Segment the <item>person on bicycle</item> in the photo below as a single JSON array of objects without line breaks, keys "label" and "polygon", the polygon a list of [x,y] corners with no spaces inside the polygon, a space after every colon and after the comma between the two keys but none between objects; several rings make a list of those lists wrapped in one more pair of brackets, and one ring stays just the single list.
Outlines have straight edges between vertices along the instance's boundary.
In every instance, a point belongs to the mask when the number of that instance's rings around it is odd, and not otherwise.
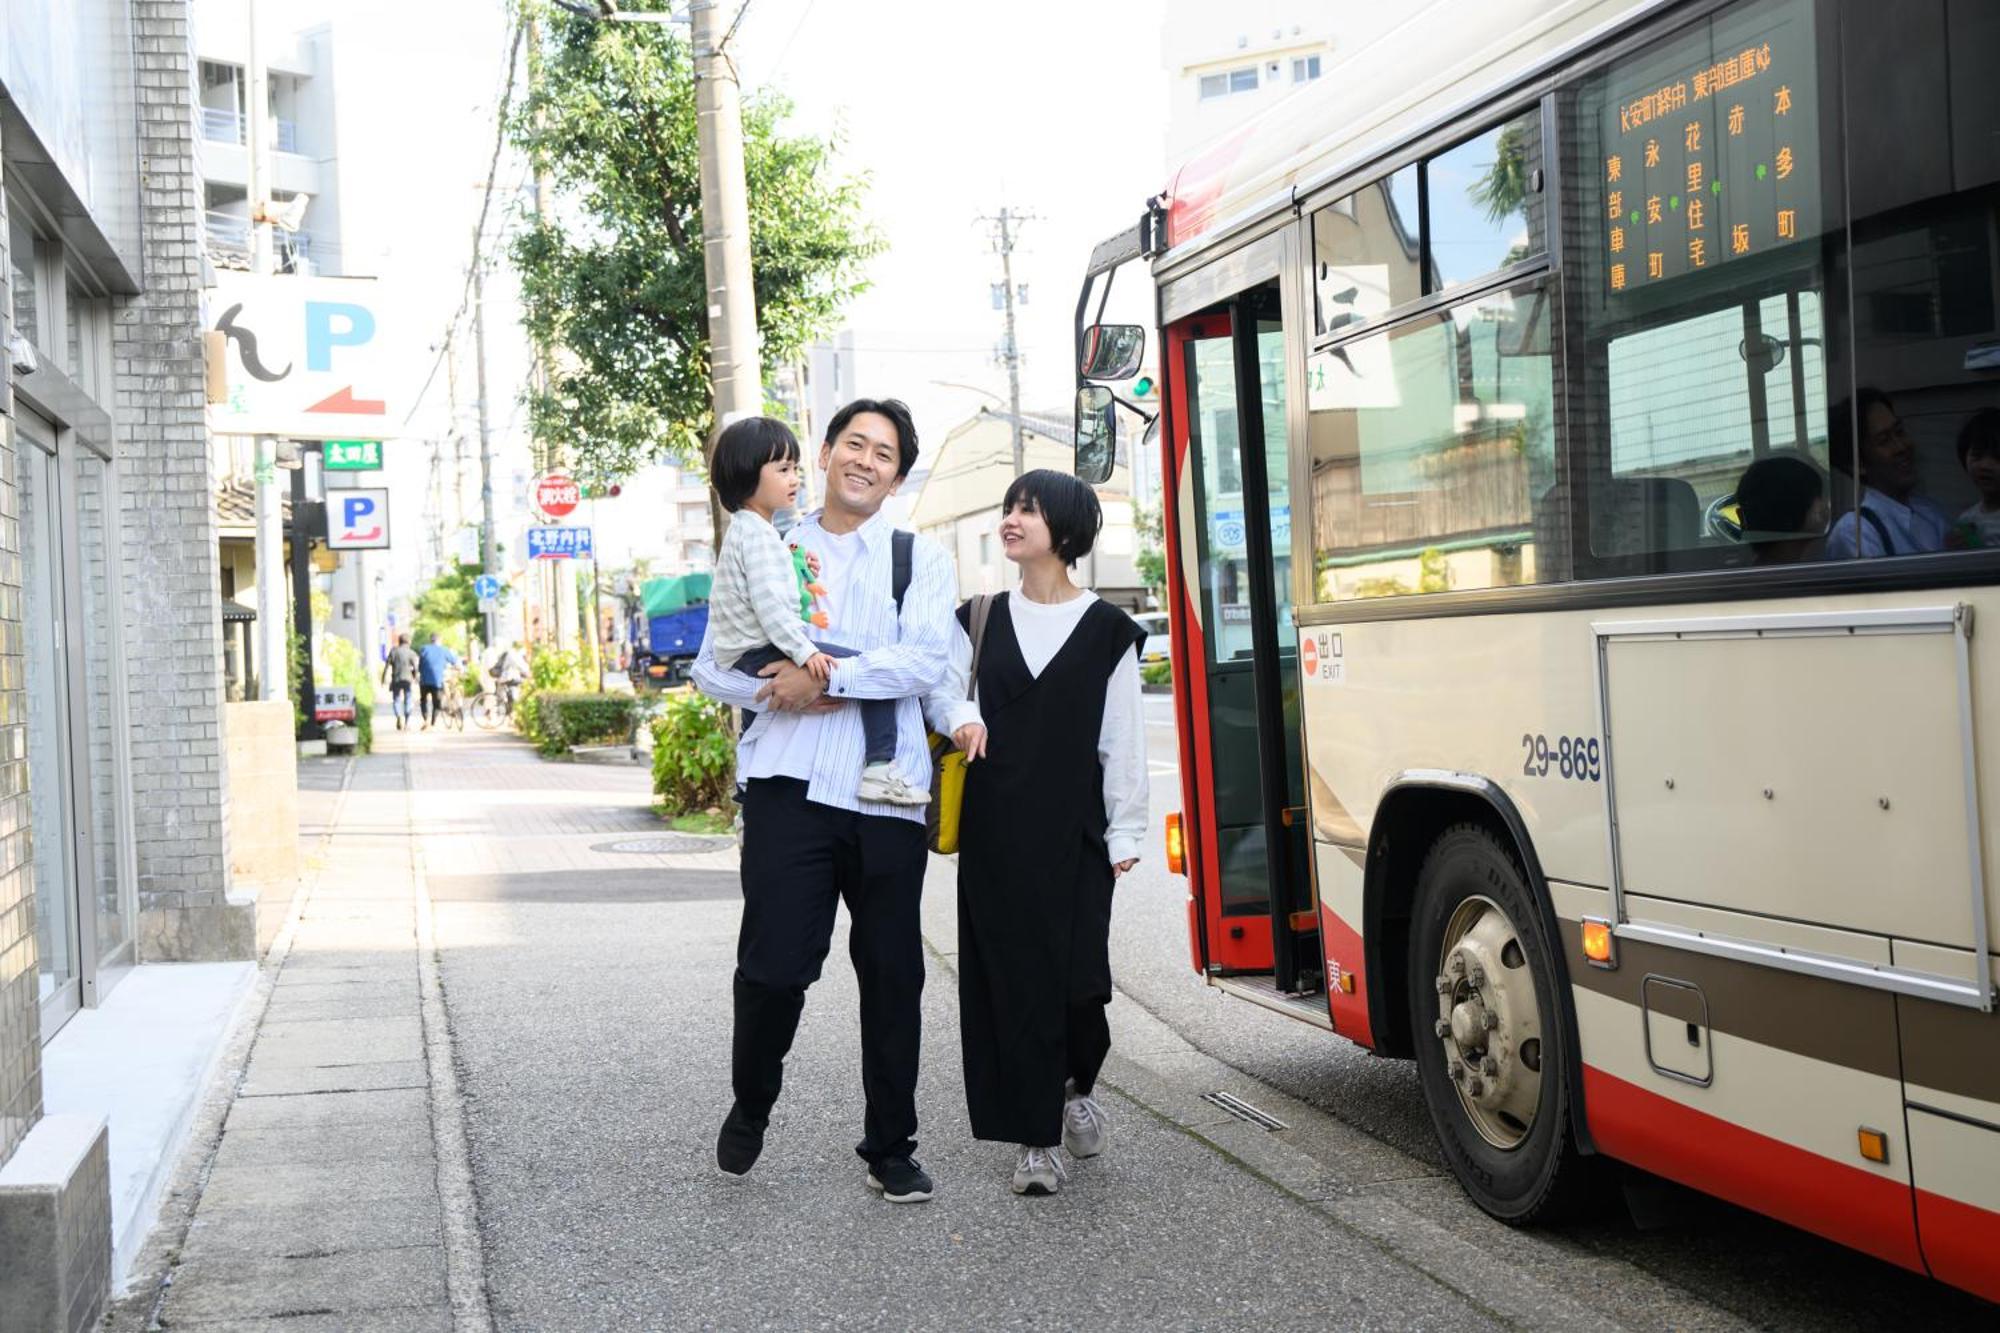
[{"label": "person on bicycle", "polygon": [[435,722],[449,670],[462,666],[462,658],[454,651],[433,637],[419,652],[419,673],[421,704],[424,719],[423,730],[429,730]]},{"label": "person on bicycle", "polygon": [[517,640],[503,650],[494,665],[493,671],[504,712],[510,716],[520,688],[529,679],[529,665],[523,644]]}]

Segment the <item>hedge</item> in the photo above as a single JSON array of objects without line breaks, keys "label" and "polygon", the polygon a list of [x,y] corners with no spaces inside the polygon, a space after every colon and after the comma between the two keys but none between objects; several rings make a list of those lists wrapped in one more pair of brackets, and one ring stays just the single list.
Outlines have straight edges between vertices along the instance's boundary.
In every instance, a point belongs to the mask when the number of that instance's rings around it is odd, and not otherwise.
[{"label": "hedge", "polygon": [[691,690],[670,695],[661,712],[651,724],[653,736],[653,786],[663,808],[670,814],[690,813],[725,806],[733,788],[735,743],[727,707]]},{"label": "hedge", "polygon": [[542,692],[529,696],[516,707],[516,723],[543,755],[558,756],[579,745],[620,743],[630,738],[636,700],[631,694]]}]

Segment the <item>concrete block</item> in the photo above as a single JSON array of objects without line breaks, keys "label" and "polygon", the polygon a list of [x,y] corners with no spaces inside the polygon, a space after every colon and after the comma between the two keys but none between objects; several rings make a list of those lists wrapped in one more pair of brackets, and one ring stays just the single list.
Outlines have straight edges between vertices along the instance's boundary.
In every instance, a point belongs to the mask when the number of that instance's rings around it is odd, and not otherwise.
[{"label": "concrete block", "polygon": [[61,1113],[40,1119],[0,1171],[0,1333],[79,1333],[96,1325],[109,1292],[112,1250],[107,1126],[101,1117]]}]

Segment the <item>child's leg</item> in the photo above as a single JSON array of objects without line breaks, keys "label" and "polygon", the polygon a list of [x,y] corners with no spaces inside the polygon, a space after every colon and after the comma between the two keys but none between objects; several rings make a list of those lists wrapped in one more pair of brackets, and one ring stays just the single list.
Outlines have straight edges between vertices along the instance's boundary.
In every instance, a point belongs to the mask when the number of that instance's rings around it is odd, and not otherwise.
[{"label": "child's leg", "polygon": [[[755,677],[766,667],[778,662],[790,662],[788,655],[774,645],[767,645],[745,652],[729,665],[733,670]],[[740,723],[742,729],[747,730],[756,716],[755,711],[745,708],[742,712]]]},{"label": "child's leg", "polygon": [[[897,746],[896,700],[859,700],[864,736],[864,766],[887,764],[894,760]],[[858,651],[837,644],[819,643],[820,650],[833,658],[846,658],[858,655]]]}]

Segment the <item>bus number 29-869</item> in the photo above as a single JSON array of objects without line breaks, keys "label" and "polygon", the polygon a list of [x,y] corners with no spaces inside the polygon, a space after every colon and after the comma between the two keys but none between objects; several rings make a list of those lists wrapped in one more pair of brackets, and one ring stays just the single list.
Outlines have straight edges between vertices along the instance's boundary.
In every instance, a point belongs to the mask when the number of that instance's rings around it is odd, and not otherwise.
[{"label": "bus number 29-869", "polygon": [[1525,752],[1523,775],[1530,777],[1558,776],[1564,779],[1596,782],[1602,780],[1600,741],[1596,738],[1561,736],[1553,740],[1540,733],[1525,733],[1520,740]]}]

